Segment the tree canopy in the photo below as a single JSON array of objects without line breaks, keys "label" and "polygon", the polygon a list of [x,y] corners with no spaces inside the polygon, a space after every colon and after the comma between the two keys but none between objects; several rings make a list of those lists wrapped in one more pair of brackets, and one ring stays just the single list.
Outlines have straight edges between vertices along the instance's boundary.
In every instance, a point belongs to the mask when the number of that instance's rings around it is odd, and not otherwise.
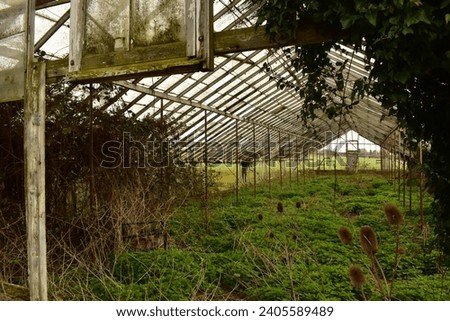
[{"label": "tree canopy", "polygon": [[[352,108],[361,96],[372,95],[393,115],[397,117],[400,126],[404,129],[405,137],[413,148],[421,140],[427,142],[430,147],[425,161],[428,183],[433,186],[435,202],[434,207],[441,247],[450,254],[450,169],[450,0],[433,1],[407,0],[382,1],[364,0],[247,0],[251,3],[258,2],[262,5],[258,12],[258,25],[265,24],[266,32],[275,39],[288,39],[298,27],[300,21],[309,21],[342,31],[342,39],[336,39],[336,43],[331,42],[297,47],[293,55],[288,49],[287,53],[293,67],[307,76],[307,82],[296,90],[305,100],[304,106],[300,112],[304,120],[314,117],[318,110],[322,110],[331,118]],[[352,47],[354,50],[366,54],[365,67],[370,76],[355,80],[350,97],[343,96],[340,104],[330,104],[327,97],[336,93],[344,83],[342,65],[338,66],[332,63],[328,56],[330,49],[340,50],[337,42]],[[330,87],[325,80],[328,76],[335,79],[336,87]],[[280,82],[281,89],[290,83],[284,80]]]}]

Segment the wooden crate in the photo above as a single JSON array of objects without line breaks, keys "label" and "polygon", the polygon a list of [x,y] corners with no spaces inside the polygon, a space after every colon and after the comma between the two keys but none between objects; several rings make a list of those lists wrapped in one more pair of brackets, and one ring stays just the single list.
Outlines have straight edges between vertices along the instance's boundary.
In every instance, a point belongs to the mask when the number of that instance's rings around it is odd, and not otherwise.
[{"label": "wooden crate", "polygon": [[127,248],[141,250],[150,250],[162,248],[167,250],[167,235],[165,227],[165,223],[162,221],[153,221],[149,222],[124,223],[122,226],[122,241]]}]

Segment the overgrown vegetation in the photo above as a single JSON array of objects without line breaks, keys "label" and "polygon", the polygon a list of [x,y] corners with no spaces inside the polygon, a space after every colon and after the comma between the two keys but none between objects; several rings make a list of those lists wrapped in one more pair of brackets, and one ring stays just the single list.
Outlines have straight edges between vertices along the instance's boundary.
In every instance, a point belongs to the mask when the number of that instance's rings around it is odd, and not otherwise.
[{"label": "overgrown vegetation", "polygon": [[[108,113],[101,108],[111,102],[108,98],[114,88],[107,86],[85,88],[76,96],[66,94],[66,84],[49,88],[47,134],[47,204],[50,298],[56,300],[379,300],[450,300],[450,282],[435,241],[435,234],[427,228],[425,234],[420,227],[417,210],[408,213],[397,201],[396,189],[382,176],[358,173],[337,178],[305,172],[299,182],[284,183],[284,190],[273,180],[271,193],[263,182],[259,182],[255,198],[250,184],[241,188],[237,205],[233,193],[211,194],[208,202],[203,198],[204,174],[199,167],[176,165],[165,169],[139,165],[143,162],[140,142],[159,141],[169,137],[176,138],[179,126],[166,119],[136,118],[123,115],[120,103]],[[5,169],[1,174],[0,218],[3,227],[0,235],[2,292],[10,293],[12,289],[21,300],[26,291],[26,265],[26,235],[23,208],[23,156],[21,106],[17,104],[6,104],[0,108],[2,125],[0,162]],[[156,220],[165,222],[164,234],[168,241],[168,248],[140,251],[127,248],[122,240],[123,223],[149,223]],[[356,235],[363,226],[368,226],[375,231],[378,244],[376,259],[362,250],[355,237],[348,241],[348,235]],[[165,152],[165,144],[156,144],[154,162],[166,162],[177,155]],[[401,210],[403,219],[397,220],[394,212],[385,217],[384,203],[393,203]],[[113,142],[112,148],[121,156],[100,165],[101,161],[116,154],[101,149],[105,142]],[[430,200],[426,200],[426,220],[432,228]],[[418,209],[417,187],[413,186],[412,209]],[[341,244],[343,226],[348,230],[346,245]],[[98,99],[91,110],[89,93]],[[217,178],[210,169],[210,179]]]},{"label": "overgrown vegetation", "polygon": [[[50,273],[61,273],[74,266],[101,268],[107,261],[107,256],[124,247],[122,236],[124,223],[145,225],[151,222],[166,222],[176,208],[191,198],[201,198],[203,193],[204,174],[194,167],[173,163],[177,151],[169,150],[163,140],[176,138],[183,125],[166,118],[135,117],[131,114],[125,114],[122,104],[118,102],[107,111],[102,109],[115,102],[109,98],[117,94],[117,89],[105,84],[81,87],[70,93],[68,89],[70,85],[63,83],[47,87],[46,156],[46,212],[48,251],[48,265]],[[21,103],[6,103],[0,107],[0,205],[0,281],[26,285],[27,275],[26,246],[26,226],[24,209],[23,152],[23,112]]]},{"label": "overgrown vegetation", "polygon": [[[272,185],[272,199],[266,186],[260,185],[255,198],[252,189],[243,188],[237,205],[233,193],[226,193],[209,201],[210,222],[206,230],[200,203],[192,202],[178,209],[168,222],[169,250],[127,251],[110,255],[108,264],[101,270],[80,266],[52,276],[52,299],[79,300],[370,300],[450,300],[450,280],[447,275],[447,268],[439,262],[440,253],[435,246],[434,234],[423,235],[419,223],[420,219],[417,209],[409,213],[396,201],[398,196],[391,185],[383,176],[375,175],[340,176],[336,207],[333,207],[334,178],[330,175],[306,179],[305,183],[282,189]],[[361,227],[370,226],[377,240],[376,263],[378,278],[374,277],[373,253],[362,250],[359,237],[354,237],[343,245],[340,238],[343,225],[352,235],[358,235]],[[390,219],[391,225],[385,216],[384,203],[395,203],[402,213],[403,221]],[[356,265],[365,276],[364,290],[349,277],[350,266],[353,271]],[[416,187],[413,192],[413,208],[418,209],[418,192]],[[426,203],[426,220],[430,220],[430,198]],[[349,216],[348,211],[356,208],[357,212]]]},{"label": "overgrown vegetation", "polygon": [[[428,143],[429,150],[425,159],[428,181],[434,192],[434,216],[437,221],[435,227],[440,237],[440,246],[450,254],[450,165],[450,132],[447,127],[450,122],[449,104],[450,80],[450,4],[449,0],[433,1],[386,1],[352,0],[345,1],[329,0],[278,0],[274,1],[248,0],[247,3],[260,3],[261,7],[258,11],[258,24],[265,22],[266,33],[281,42],[290,38],[301,22],[317,24],[326,33],[332,29],[336,41],[365,54],[365,67],[370,76],[357,78],[346,92],[343,87],[347,86],[345,68],[351,68],[351,59],[334,64],[327,54],[332,50],[343,51],[339,44],[330,42],[285,49],[285,54],[297,71],[302,71],[307,81],[300,87],[295,86],[296,82],[271,75],[282,91],[294,89],[306,101],[299,113],[306,122],[322,111],[331,118],[349,111],[361,99],[369,94],[381,102],[390,115],[396,116],[401,127],[405,128],[406,138],[413,149],[422,140]],[[336,86],[330,86],[328,80],[334,82]],[[269,71],[271,66],[260,66]]]}]

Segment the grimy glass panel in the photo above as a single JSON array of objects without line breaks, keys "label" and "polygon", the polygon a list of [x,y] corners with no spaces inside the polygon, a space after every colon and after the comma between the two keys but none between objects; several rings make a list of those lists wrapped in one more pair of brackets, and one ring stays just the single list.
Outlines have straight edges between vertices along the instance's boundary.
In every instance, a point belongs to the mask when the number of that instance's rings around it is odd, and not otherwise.
[{"label": "grimy glass panel", "polygon": [[20,0],[0,0],[0,102],[5,102],[23,99],[24,81],[25,36],[25,9],[26,1]]},{"label": "grimy glass panel", "polygon": [[128,51],[134,48],[166,43],[176,42],[185,40],[185,0],[180,0],[87,0],[87,13],[83,54],[103,54],[114,51]]},{"label": "grimy glass panel", "polygon": [[137,47],[148,46],[156,44],[168,43],[181,41],[185,41],[186,34],[185,19],[185,0],[156,0],[152,1],[144,0],[132,0],[132,9],[133,17],[131,20],[131,38],[133,46]]}]

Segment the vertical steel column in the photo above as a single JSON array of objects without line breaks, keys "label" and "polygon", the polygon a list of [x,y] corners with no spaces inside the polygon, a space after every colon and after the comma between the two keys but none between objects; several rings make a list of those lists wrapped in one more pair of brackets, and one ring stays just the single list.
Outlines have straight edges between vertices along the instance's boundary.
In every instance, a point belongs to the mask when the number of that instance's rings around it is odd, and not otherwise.
[{"label": "vertical steel column", "polygon": [[423,164],[423,160],[422,141],[420,141],[419,144],[419,161],[421,166],[420,171],[420,175],[419,180],[420,178],[419,185],[419,197],[420,221],[421,227],[423,230],[424,226],[424,219],[423,200],[423,187],[424,183]]},{"label": "vertical steel column", "polygon": [[397,157],[396,148],[395,137],[395,133],[394,135],[394,139],[393,156],[393,181],[394,193],[396,190],[396,185],[395,187],[396,181],[396,177],[397,167],[396,169],[397,163]]},{"label": "vertical steel column", "polygon": [[235,160],[236,164],[235,168],[236,174],[235,190],[236,198],[236,204],[240,203],[239,202],[239,145],[238,126],[238,120],[236,119],[235,137],[236,141],[236,156],[235,154],[236,159]]},{"label": "vertical steel column", "polygon": [[270,128],[268,128],[268,175],[269,173],[268,177],[269,191],[270,196],[272,195],[271,182],[271,141],[270,132]]},{"label": "vertical steel column", "polygon": [[404,208],[406,204],[406,153],[405,142],[403,142],[403,153],[402,151],[403,156],[403,160],[402,177],[403,186],[402,193],[403,191],[402,200],[402,204]]},{"label": "vertical steel column", "polygon": [[302,152],[302,172],[303,180],[303,184],[305,184],[306,176],[306,174],[305,169],[306,171],[305,164],[305,154],[303,150]]},{"label": "vertical steel column", "polygon": [[279,173],[280,179],[280,187],[282,191],[283,189],[283,173],[282,169],[281,152],[281,133],[279,130],[278,141],[279,148],[278,151],[278,157],[279,161],[280,175]]},{"label": "vertical steel column", "polygon": [[298,144],[298,137],[296,137],[296,145],[295,149],[296,153],[296,182],[298,186],[299,183],[299,165],[300,167],[299,161]]},{"label": "vertical steel column", "polygon": [[393,174],[393,150],[391,146],[389,156],[389,178],[391,182],[392,183],[394,179]]},{"label": "vertical steel column", "polygon": [[292,188],[292,177],[291,154],[291,139],[289,134],[288,137],[288,156],[289,174],[289,187]]},{"label": "vertical steel column", "polygon": [[253,192],[255,198],[256,196],[256,157],[256,135],[255,124],[253,124],[253,146],[253,185]]},{"label": "vertical steel column", "polygon": [[205,109],[204,114],[204,129],[205,133],[204,134],[205,138],[204,147],[204,164],[205,168],[204,177],[205,183],[204,189],[204,193],[205,207],[207,207],[208,199],[208,131],[207,116],[207,112]]},{"label": "vertical steel column", "polygon": [[[161,159],[160,157],[161,164],[159,168],[160,181],[160,185],[165,186],[166,181],[165,178],[165,173],[164,162],[165,164],[164,157],[165,155],[163,139],[163,134],[162,129],[164,125],[163,123],[164,111],[163,99],[161,99],[160,102],[160,120],[161,124],[160,149],[160,153]],[[161,192],[160,194],[161,200],[165,200],[165,196],[168,194],[165,194],[165,188],[161,188]],[[170,185],[170,181],[169,179],[169,183]]]},{"label": "vertical steel column", "polygon": [[401,151],[400,153],[401,148],[401,144],[400,139],[401,141],[401,134],[399,130],[398,135],[398,150],[397,148],[398,155],[397,159],[398,159],[397,169],[398,183],[398,199],[400,202],[401,192]]},{"label": "vertical steel column", "polygon": [[412,165],[411,157],[412,159],[412,153],[410,148],[409,150],[409,160],[408,169],[409,177],[408,181],[409,189],[408,187],[409,193],[409,213],[413,212],[412,211],[412,174],[413,176],[412,168],[411,163]]},{"label": "vertical steel column", "polygon": [[326,167],[326,148],[323,148],[323,161],[322,159],[323,165],[323,170],[325,173]]},{"label": "vertical steel column", "polygon": [[90,172],[89,186],[90,194],[89,198],[90,202],[90,210],[91,214],[93,213],[95,200],[94,197],[95,190],[94,159],[94,140],[93,117],[93,96],[94,92],[92,82],[89,85],[89,136],[90,144],[89,148],[90,150],[89,154]]}]

